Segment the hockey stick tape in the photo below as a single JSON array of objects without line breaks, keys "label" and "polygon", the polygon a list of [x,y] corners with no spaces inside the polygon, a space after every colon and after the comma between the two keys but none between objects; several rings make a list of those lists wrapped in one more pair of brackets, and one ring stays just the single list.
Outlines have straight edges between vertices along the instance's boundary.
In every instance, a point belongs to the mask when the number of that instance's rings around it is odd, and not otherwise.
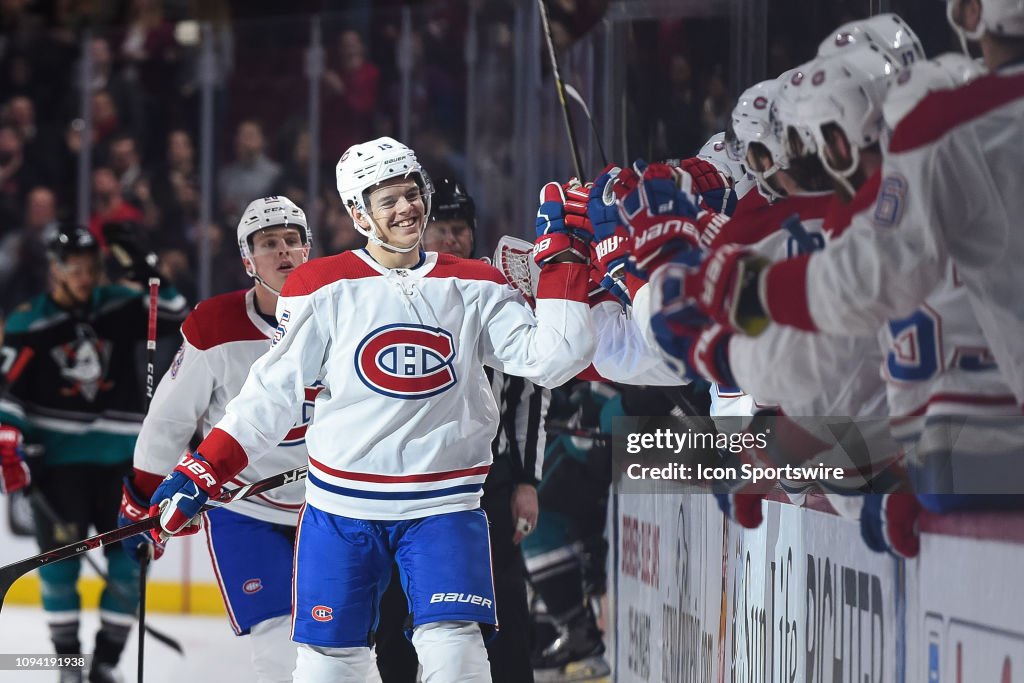
[{"label": "hockey stick tape", "polygon": [[516,521],[516,531],[521,533],[525,535],[529,535],[533,531],[534,527],[526,518],[519,517]]}]

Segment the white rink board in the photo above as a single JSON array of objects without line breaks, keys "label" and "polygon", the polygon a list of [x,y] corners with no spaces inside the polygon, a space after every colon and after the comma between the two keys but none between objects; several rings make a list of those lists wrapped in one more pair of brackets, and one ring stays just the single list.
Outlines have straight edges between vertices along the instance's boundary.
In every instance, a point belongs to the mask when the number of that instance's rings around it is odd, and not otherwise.
[{"label": "white rink board", "polygon": [[840,517],[768,501],[764,503],[765,520],[757,530],[745,530],[732,523],[729,527],[729,621],[725,681],[777,683],[797,681],[804,683],[879,683],[896,681],[897,603],[897,560],[868,550],[861,539],[857,523]]},{"label": "white rink board", "polygon": [[1024,570],[1024,546],[1013,543],[928,534],[922,537],[922,552],[917,562],[908,563],[908,585],[916,585],[918,590],[908,592],[908,681],[935,681],[943,683],[1019,683],[1024,681],[1024,591],[1021,587],[1021,577]]},{"label": "white rink board", "polygon": [[724,520],[712,498],[705,495],[633,495],[620,495],[618,502],[618,528],[616,610],[615,669],[617,682],[660,681],[667,683],[708,683],[718,680],[723,598],[723,568],[722,563]]}]

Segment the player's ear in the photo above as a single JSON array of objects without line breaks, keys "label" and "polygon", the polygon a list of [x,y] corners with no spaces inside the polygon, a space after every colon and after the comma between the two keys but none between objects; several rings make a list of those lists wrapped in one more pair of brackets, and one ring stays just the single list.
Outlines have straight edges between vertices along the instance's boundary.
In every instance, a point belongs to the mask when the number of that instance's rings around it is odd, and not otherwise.
[{"label": "player's ear", "polygon": [[352,207],[351,214],[353,221],[358,225],[365,230],[371,230],[371,225],[367,216],[361,212],[358,207]]}]

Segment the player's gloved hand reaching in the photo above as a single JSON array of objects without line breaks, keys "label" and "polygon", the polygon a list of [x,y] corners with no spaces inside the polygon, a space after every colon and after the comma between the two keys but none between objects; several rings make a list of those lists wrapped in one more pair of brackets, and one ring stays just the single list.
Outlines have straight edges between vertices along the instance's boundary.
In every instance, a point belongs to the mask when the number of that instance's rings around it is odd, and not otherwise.
[{"label": "player's gloved hand reaching", "polygon": [[201,519],[197,517],[203,506],[209,499],[218,497],[223,489],[220,478],[203,456],[198,452],[184,457],[171,474],[166,477],[156,490],[150,502],[149,516],[159,515],[160,521],[159,526],[149,532],[157,542],[164,542],[168,536],[179,535],[190,535],[198,532],[201,528]]},{"label": "player's gloved hand reaching", "polygon": [[680,162],[680,168],[692,178],[691,190],[700,197],[699,207],[707,211],[731,216],[735,208],[737,199],[731,178],[712,163],[699,157],[691,157]]},{"label": "player's gloved hand reaching", "polygon": [[[149,516],[151,491],[155,489],[155,485],[146,486],[143,477],[136,471],[135,476],[127,476],[123,478],[122,496],[118,518],[118,526],[125,526],[143,520]],[[161,557],[165,549],[165,544],[149,534],[138,534],[122,541],[122,545],[132,559],[140,560],[140,547],[151,552],[151,559],[155,560]]]},{"label": "player's gloved hand reaching", "polygon": [[656,313],[651,318],[652,331],[666,361],[684,378],[691,381],[700,378],[731,386],[735,385],[728,359],[729,342],[732,334],[720,325],[714,323],[700,311],[692,297],[684,291],[685,279],[699,259],[699,251],[682,252],[673,262],[658,269],[651,281]]},{"label": "player's gloved hand reaching", "polygon": [[0,430],[0,492],[11,493],[23,489],[28,486],[31,481],[31,475],[24,456],[22,432],[17,428],[11,425],[1,425]]},{"label": "player's gloved hand reaching", "polygon": [[748,248],[735,245],[727,245],[706,255],[699,266],[690,269],[684,277],[683,292],[694,300],[702,312],[728,330],[738,331],[751,336],[757,336],[768,326],[769,319],[761,302],[759,282],[765,268],[769,265],[768,261]]},{"label": "player's gloved hand reaching", "polygon": [[556,182],[550,182],[543,186],[540,193],[540,205],[538,209],[536,223],[536,240],[534,248],[534,259],[541,266],[558,257],[564,257],[558,260],[573,260],[587,264],[589,257],[589,243],[593,238],[592,228],[584,210],[567,211],[567,202],[584,208],[588,195],[577,182],[571,181],[563,186]]},{"label": "player's gloved hand reaching", "polygon": [[623,169],[612,184],[621,221],[628,226],[631,237],[629,248],[633,258],[637,275],[645,279],[659,266],[674,258],[678,253],[695,249],[699,239],[699,230],[695,222],[699,213],[684,188],[685,174],[664,164],[648,164],[638,159],[631,168]]}]

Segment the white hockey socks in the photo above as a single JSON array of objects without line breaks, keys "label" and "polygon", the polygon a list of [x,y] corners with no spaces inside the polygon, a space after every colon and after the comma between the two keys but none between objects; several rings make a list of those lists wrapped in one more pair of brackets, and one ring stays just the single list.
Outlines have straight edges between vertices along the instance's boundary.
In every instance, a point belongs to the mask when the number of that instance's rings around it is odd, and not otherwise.
[{"label": "white hockey socks", "polygon": [[422,669],[422,683],[491,683],[490,668],[484,643],[478,624],[474,622],[448,621],[426,624],[416,628],[412,638]]},{"label": "white hockey socks", "polygon": [[337,648],[323,647],[306,644],[298,644],[297,657],[293,680],[296,683],[366,683],[367,675],[371,661],[371,656],[369,647]]},{"label": "white hockey socks", "polygon": [[297,660],[297,644],[291,640],[291,615],[283,615],[262,621],[252,626],[249,637],[253,663],[256,675],[255,683],[291,683]]}]

